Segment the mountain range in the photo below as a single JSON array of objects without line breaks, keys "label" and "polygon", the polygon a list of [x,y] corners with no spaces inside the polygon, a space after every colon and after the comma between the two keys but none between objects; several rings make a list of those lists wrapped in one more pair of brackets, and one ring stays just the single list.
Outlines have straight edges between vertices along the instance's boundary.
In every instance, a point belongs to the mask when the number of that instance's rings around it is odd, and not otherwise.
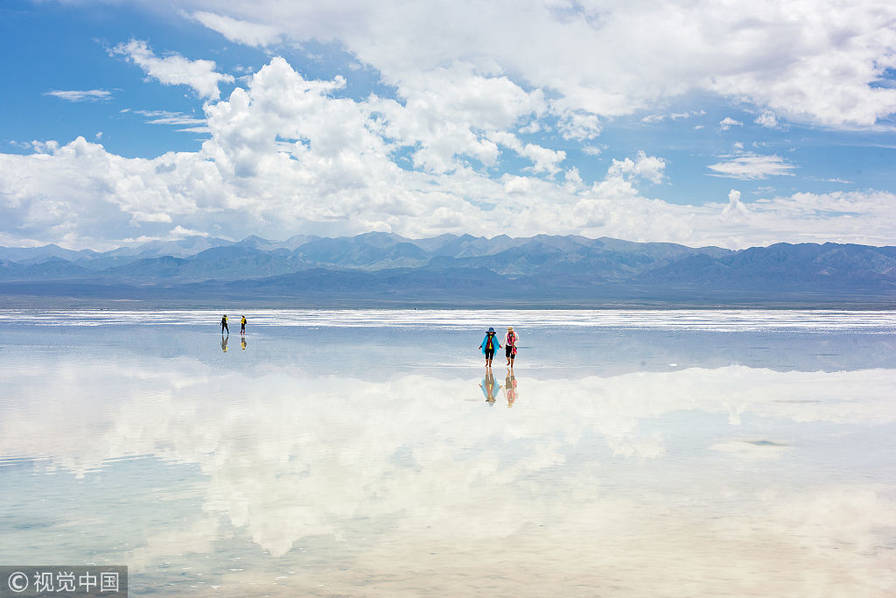
[{"label": "mountain range", "polygon": [[526,238],[443,235],[422,240],[376,232],[350,237],[334,238],[299,235],[280,242],[252,236],[236,242],[211,237],[192,237],[176,241],[150,243],[108,251],[70,250],[52,244],[39,247],[0,247],[0,295],[7,297],[64,297],[86,299],[128,299],[213,302],[222,296],[277,304],[500,305],[579,306],[627,305],[848,306],[887,307],[896,305],[896,248],[834,243],[777,244],[734,251],[713,246],[694,248],[672,243],[641,243],[609,238],[540,235]]}]

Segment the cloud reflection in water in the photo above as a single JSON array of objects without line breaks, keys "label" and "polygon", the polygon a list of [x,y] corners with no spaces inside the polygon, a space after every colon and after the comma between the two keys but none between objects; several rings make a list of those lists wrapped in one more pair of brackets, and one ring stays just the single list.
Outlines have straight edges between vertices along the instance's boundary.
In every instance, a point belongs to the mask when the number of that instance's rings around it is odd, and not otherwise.
[{"label": "cloud reflection in water", "polygon": [[[200,504],[177,502],[173,487],[153,487],[153,497],[172,504],[170,525],[148,529],[119,556],[140,573],[168,563],[207,569],[226,595],[245,595],[248,581],[269,580],[301,563],[302,573],[270,591],[287,595],[326,584],[328,592],[390,594],[486,592],[497,595],[545,595],[560,587],[585,595],[621,587],[627,595],[751,594],[883,595],[895,586],[893,539],[896,515],[892,455],[896,407],[891,403],[896,371],[885,369],[828,372],[778,371],[737,366],[571,378],[508,376],[497,367],[490,384],[473,372],[426,373],[401,371],[370,381],[360,372],[330,372],[259,366],[240,371],[182,356],[164,359],[135,353],[89,360],[76,354],[12,357],[4,371],[6,392],[16,400],[0,402],[0,454],[6,459],[35,459],[34,476],[64,475],[59,492],[80,479],[107,475],[110,492],[127,490],[110,463],[128,457],[152,455],[157,471],[191,465],[188,494]],[[209,564],[201,555],[216,555],[239,535],[263,552],[246,554],[238,572]],[[504,398],[512,409],[496,409],[482,400]],[[62,534],[83,522],[58,522]]]}]

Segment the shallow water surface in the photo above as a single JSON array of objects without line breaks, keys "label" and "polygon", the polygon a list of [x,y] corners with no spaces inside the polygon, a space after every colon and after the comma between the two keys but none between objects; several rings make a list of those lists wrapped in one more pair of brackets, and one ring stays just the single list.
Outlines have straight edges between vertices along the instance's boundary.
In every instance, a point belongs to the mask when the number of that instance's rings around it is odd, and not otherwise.
[{"label": "shallow water surface", "polygon": [[[174,596],[549,596],[890,596],[896,588],[896,315],[892,312],[692,312],[269,311],[249,315],[249,334],[241,340],[235,313],[228,340],[217,334],[220,314],[205,312],[67,312],[0,310],[0,539],[0,564],[85,563],[129,565],[132,595]],[[511,325],[521,334],[518,363],[511,376],[500,353],[488,375],[477,350],[484,327]]]}]

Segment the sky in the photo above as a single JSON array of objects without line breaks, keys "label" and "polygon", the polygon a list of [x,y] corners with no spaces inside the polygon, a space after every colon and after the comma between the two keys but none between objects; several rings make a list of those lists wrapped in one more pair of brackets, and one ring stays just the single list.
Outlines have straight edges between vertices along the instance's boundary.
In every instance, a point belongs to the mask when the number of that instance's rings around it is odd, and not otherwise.
[{"label": "sky", "polygon": [[335,236],[383,230],[416,238],[441,234],[506,235],[567,234],[738,248],[781,242],[849,242],[893,246],[896,233],[896,4],[890,0],[732,1],[457,1],[301,2],[227,0],[6,0],[0,7],[0,74],[6,82],[0,100],[0,246],[57,245],[97,249],[198,235],[238,240],[252,234],[278,240],[300,233]]}]

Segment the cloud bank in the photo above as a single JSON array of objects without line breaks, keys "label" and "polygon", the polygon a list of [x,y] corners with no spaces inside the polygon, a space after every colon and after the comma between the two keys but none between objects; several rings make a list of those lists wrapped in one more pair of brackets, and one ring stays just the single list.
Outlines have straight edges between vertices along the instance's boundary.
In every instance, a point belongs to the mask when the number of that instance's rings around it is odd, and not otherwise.
[{"label": "cloud bank", "polygon": [[[416,237],[451,232],[484,235],[578,234],[737,247],[787,240],[842,241],[887,244],[896,229],[895,195],[883,192],[804,193],[749,202],[749,218],[731,219],[726,198],[698,206],[674,204],[651,198],[641,190],[665,181],[666,160],[642,152],[613,159],[604,177],[587,186],[576,169],[564,166],[565,152],[522,142],[513,129],[549,109],[542,93],[525,90],[506,78],[489,78],[454,70],[449,95],[429,97],[425,85],[407,88],[405,104],[372,95],[360,101],[333,95],[346,84],[340,76],[330,80],[306,80],[282,58],[274,58],[226,99],[204,105],[205,121],[158,113],[159,124],[199,125],[211,135],[198,152],[170,152],[151,159],[122,157],[80,137],[67,144],[37,142],[31,155],[0,154],[0,216],[5,224],[0,240],[4,245],[54,241],[73,247],[106,247],[135,239],[172,238],[185,229],[234,238],[255,233],[278,239],[300,232],[338,235],[380,230]],[[712,168],[725,176],[752,178],[788,173],[792,167],[779,158],[742,156]],[[528,174],[491,176],[487,168],[507,152],[529,163]]]},{"label": "cloud bank", "polygon": [[389,82],[401,86],[447,66],[470,65],[480,74],[512,76],[532,87],[555,92],[558,107],[603,116],[626,114],[690,92],[706,92],[750,103],[791,120],[829,126],[870,126],[896,111],[896,89],[875,84],[896,66],[896,6],[885,0],[867,0],[845,3],[834,0],[799,0],[783,4],[769,0],[721,4],[705,0],[682,4],[651,0],[633,3],[501,0],[483,5],[439,1],[411,4],[390,0],[375,4],[349,0],[323,10],[319,5],[238,0],[190,0],[180,3],[201,22],[232,40],[253,45],[270,45],[281,37],[298,42],[312,40],[337,42],[382,73]]}]

